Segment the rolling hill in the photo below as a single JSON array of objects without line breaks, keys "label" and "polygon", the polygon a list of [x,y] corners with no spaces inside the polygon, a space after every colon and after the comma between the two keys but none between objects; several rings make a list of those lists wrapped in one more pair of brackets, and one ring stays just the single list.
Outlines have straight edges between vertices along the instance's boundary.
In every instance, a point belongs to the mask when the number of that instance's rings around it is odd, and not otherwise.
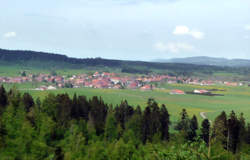
[{"label": "rolling hill", "polygon": [[[77,70],[81,69],[90,70],[107,70],[114,71],[114,70],[125,73],[137,73],[141,74],[156,73],[179,75],[187,76],[200,75],[210,76],[216,73],[225,73],[246,75],[250,75],[250,68],[242,68],[219,66],[205,65],[197,64],[193,64],[183,63],[185,62],[180,60],[178,61],[165,63],[155,62],[131,61],[117,60],[97,58],[88,58],[82,59],[69,57],[65,55],[49,53],[41,52],[30,51],[18,50],[10,50],[0,49],[0,66],[10,66],[15,67],[20,70],[20,68],[24,68],[29,69],[29,68],[36,69],[49,70],[72,69]],[[191,62],[195,63],[195,61]]]},{"label": "rolling hill", "polygon": [[200,57],[193,57],[181,58],[165,59],[159,60],[161,59],[155,60],[154,61],[154,62],[171,63],[179,63],[192,64],[203,65],[220,66],[237,67],[250,67],[250,60],[244,59],[235,59],[217,58],[202,56],[198,56]]}]

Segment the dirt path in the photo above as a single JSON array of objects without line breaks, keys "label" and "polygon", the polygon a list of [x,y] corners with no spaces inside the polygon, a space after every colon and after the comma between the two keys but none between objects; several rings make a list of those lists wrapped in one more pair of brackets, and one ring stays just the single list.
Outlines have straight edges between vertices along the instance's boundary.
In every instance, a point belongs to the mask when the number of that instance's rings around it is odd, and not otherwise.
[{"label": "dirt path", "polygon": [[[200,112],[200,116],[204,119],[208,119],[206,115],[205,116],[206,112]],[[213,121],[209,120],[210,123],[213,123],[211,122]]]},{"label": "dirt path", "polygon": [[204,119],[208,119],[207,118],[205,114],[205,112],[200,112],[200,116]]}]

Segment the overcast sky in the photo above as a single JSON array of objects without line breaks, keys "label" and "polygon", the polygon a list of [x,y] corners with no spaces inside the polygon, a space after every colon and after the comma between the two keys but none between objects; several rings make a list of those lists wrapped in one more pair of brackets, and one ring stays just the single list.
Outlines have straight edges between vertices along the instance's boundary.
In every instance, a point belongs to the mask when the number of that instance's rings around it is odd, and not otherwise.
[{"label": "overcast sky", "polygon": [[243,58],[250,59],[250,0],[141,0],[34,0],[2,0],[0,4],[0,48],[9,49],[21,49],[51,52],[65,54],[71,57],[78,57],[82,58],[91,57],[99,57],[117,59],[140,60],[165,59],[176,57],[207,56],[215,57],[236,58]]}]

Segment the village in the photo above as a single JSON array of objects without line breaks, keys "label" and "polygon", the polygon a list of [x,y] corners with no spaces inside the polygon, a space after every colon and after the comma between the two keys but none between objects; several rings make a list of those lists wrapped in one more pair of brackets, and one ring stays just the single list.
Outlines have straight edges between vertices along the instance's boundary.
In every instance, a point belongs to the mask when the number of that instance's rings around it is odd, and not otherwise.
[{"label": "village", "polygon": [[[29,82],[36,83],[41,83],[45,84],[38,87],[34,90],[54,90],[58,88],[80,88],[84,87],[97,88],[124,89],[139,89],[143,91],[156,89],[158,83],[178,84],[176,83],[186,84],[199,85],[203,86],[216,85],[239,86],[243,86],[243,83],[231,82],[224,81],[202,80],[198,78],[179,77],[167,75],[158,75],[136,76],[133,75],[129,76],[123,76],[116,73],[112,73],[104,72],[100,73],[96,72],[90,75],[85,74],[75,75],[69,77],[58,75],[45,74],[41,74],[35,75],[31,74],[23,76],[13,77],[0,77],[0,83],[25,83]],[[176,90],[172,90],[169,94],[185,94],[184,91]],[[209,91],[203,90],[197,90],[193,93],[206,93]]]}]

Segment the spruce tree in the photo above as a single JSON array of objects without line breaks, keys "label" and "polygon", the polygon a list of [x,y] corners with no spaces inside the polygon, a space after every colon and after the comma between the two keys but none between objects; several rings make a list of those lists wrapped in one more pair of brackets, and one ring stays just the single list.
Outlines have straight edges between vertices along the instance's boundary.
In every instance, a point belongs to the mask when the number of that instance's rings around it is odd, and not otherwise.
[{"label": "spruce tree", "polygon": [[108,113],[108,114],[105,126],[105,132],[104,136],[107,141],[111,142],[116,139],[118,138],[117,123],[115,118],[113,114],[114,113]]},{"label": "spruce tree", "polygon": [[161,116],[160,114],[161,129],[161,136],[162,140],[169,140],[169,130],[170,120],[170,116],[167,109],[165,105],[163,104],[160,111]]},{"label": "spruce tree", "polygon": [[250,123],[248,123],[246,129],[245,137],[244,140],[245,138],[245,143],[248,144],[250,144]]},{"label": "spruce tree", "polygon": [[142,141],[144,145],[147,141],[148,140],[153,137],[149,137],[151,136],[151,110],[149,106],[147,106],[144,111],[142,121]]},{"label": "spruce tree", "polygon": [[223,111],[220,115],[216,117],[213,128],[213,135],[216,139],[216,141],[221,142],[224,148],[226,149],[227,147],[227,140],[228,132],[227,117],[226,113]]},{"label": "spruce tree", "polygon": [[201,137],[205,142],[208,146],[209,142],[210,130],[210,123],[208,119],[204,119],[206,120],[203,120],[202,124],[201,133]]},{"label": "spruce tree", "polygon": [[31,107],[35,106],[34,105],[34,101],[32,97],[29,93],[24,93],[22,100],[23,103],[25,108],[26,112],[29,112]]},{"label": "spruce tree", "polygon": [[6,106],[8,101],[7,94],[4,87],[3,86],[2,84],[0,87],[0,116],[1,114],[1,113],[4,109]]},{"label": "spruce tree", "polygon": [[236,153],[238,145],[240,144],[240,140],[239,136],[240,132],[240,124],[234,111],[232,111],[229,117],[228,122],[228,150],[233,151],[231,152]]},{"label": "spruce tree", "polygon": [[193,141],[194,141],[195,137],[197,136],[196,131],[198,128],[198,124],[197,117],[194,115],[190,121],[190,130],[188,132],[188,140]]}]

